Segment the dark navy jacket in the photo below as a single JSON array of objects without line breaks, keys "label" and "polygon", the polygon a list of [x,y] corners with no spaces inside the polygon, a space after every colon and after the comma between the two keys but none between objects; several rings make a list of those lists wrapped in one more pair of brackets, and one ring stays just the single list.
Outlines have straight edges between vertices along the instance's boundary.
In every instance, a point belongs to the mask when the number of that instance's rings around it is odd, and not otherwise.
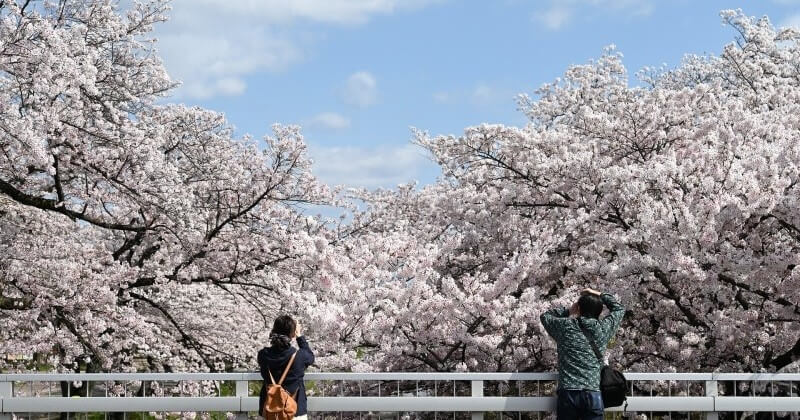
[{"label": "dark navy jacket", "polygon": [[259,411],[263,408],[266,397],[267,386],[271,383],[269,372],[277,383],[284,371],[292,354],[297,351],[295,359],[282,385],[293,396],[297,391],[296,398],[298,409],[296,416],[301,416],[307,414],[307,403],[304,384],[303,380],[305,369],[314,362],[314,356],[304,336],[300,336],[296,339],[299,349],[295,349],[291,346],[282,350],[270,347],[262,348],[258,353],[257,359],[259,364],[261,376],[264,380],[260,393],[259,406]]}]

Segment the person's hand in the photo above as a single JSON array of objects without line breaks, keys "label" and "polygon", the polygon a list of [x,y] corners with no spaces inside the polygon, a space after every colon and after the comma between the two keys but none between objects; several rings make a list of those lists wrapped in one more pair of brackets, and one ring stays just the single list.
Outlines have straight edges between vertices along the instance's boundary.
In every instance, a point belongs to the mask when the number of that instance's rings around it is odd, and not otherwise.
[{"label": "person's hand", "polygon": [[298,322],[296,322],[295,337],[299,337],[302,336],[301,324]]},{"label": "person's hand", "polygon": [[591,288],[584,288],[580,293],[581,296],[587,295],[591,295],[600,296],[601,294],[601,292]]},{"label": "person's hand", "polygon": [[571,306],[568,311],[569,312],[569,316],[572,317],[577,318],[580,314],[580,310],[577,302],[576,302],[571,305]]}]

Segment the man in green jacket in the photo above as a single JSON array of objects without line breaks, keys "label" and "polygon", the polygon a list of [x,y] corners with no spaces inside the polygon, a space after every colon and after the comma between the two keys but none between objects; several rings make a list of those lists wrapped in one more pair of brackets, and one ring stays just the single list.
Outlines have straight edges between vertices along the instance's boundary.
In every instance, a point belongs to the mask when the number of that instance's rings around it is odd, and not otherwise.
[{"label": "man in green jacket", "polygon": [[[564,307],[553,308],[543,313],[540,319],[545,329],[557,343],[559,383],[558,389],[557,418],[561,420],[599,420],[603,418],[603,405],[600,390],[600,374],[603,364],[596,356],[588,340],[581,330],[581,325],[585,328],[601,352],[605,352],[608,343],[615,334],[621,322],[626,309],[611,295],[588,288],[582,291],[579,299],[568,309]],[[609,308],[610,314],[599,320],[604,305]]]}]

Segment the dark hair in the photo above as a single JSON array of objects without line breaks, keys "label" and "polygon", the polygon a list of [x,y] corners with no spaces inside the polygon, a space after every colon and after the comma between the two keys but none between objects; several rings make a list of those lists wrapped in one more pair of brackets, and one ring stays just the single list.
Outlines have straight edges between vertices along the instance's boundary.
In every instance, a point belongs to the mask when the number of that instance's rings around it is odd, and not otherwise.
[{"label": "dark hair", "polygon": [[597,319],[602,312],[603,308],[603,302],[598,296],[594,295],[584,295],[579,298],[578,302],[578,306],[580,310],[580,315]]},{"label": "dark hair", "polygon": [[271,346],[281,349],[290,347],[291,337],[296,333],[296,322],[290,315],[281,315],[275,319],[272,330],[270,333],[270,338]]}]

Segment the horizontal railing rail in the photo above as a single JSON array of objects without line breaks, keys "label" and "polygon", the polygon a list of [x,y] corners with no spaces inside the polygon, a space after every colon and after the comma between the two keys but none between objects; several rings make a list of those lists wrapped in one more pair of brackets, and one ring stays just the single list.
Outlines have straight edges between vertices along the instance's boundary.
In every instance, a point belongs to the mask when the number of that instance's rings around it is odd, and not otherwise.
[{"label": "horizontal railing rail", "polygon": [[[261,381],[259,373],[243,372],[239,373],[80,373],[60,374],[42,373],[0,374],[0,420],[6,420],[14,413],[160,412],[230,412],[242,414],[258,411],[257,389]],[[549,412],[555,409],[555,392],[558,376],[554,373],[425,373],[403,372],[359,373],[327,372],[323,373],[307,373],[305,378],[309,392],[308,405],[310,412],[427,412],[472,413],[473,420],[488,412]],[[800,412],[800,373],[629,373],[625,374],[630,383],[627,412],[664,412],[705,413],[707,419],[716,419],[721,412]],[[162,385],[173,388],[172,396],[164,396]],[[224,383],[229,383],[224,396],[222,391]],[[58,384],[57,391],[53,397],[53,384]],[[621,411],[619,406],[608,411]],[[131,384],[135,391],[128,392]]]}]

